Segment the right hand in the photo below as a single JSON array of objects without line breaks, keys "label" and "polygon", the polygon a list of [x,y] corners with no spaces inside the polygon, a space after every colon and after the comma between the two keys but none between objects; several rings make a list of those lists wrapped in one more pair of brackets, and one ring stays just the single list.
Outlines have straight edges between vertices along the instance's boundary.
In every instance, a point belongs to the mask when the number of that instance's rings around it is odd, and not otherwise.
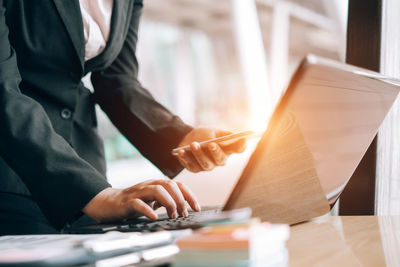
[{"label": "right hand", "polygon": [[106,188],[94,197],[83,209],[84,213],[98,222],[102,223],[107,222],[120,221],[127,219],[135,218],[143,215],[153,220],[157,219],[156,209],[162,206],[165,207],[170,218],[177,218],[179,215],[187,218],[188,214],[186,201],[194,211],[200,211],[200,206],[191,190],[185,185],[180,182],[176,182],[171,180],[153,180],[146,181],[125,189]]},{"label": "right hand", "polygon": [[221,146],[216,143],[210,143],[207,148],[202,148],[199,143],[199,142],[231,134],[232,132],[215,128],[205,127],[198,127],[187,133],[183,140],[179,143],[178,147],[190,145],[191,149],[190,151],[180,150],[177,156],[177,158],[183,167],[192,172],[196,173],[202,171],[209,171],[213,169],[217,166],[224,166],[228,157],[234,153],[242,153],[246,147],[246,139],[241,139],[227,146]]}]

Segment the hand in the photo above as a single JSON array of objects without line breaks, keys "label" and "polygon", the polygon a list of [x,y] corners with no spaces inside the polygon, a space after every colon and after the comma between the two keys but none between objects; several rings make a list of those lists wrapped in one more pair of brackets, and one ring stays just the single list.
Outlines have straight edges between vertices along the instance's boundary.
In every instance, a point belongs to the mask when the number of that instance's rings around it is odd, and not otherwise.
[{"label": "hand", "polygon": [[170,180],[154,180],[140,183],[129,188],[123,189],[108,188],[102,191],[98,194],[84,207],[83,212],[95,220],[102,223],[106,222],[119,221],[126,219],[134,218],[143,215],[153,220],[157,219],[156,209],[162,206],[165,207],[170,218],[177,218],[179,213],[179,215],[187,218],[188,214],[186,201],[194,211],[200,211],[200,206],[194,195],[188,187],[181,183]]},{"label": "hand", "polygon": [[246,147],[246,139],[241,139],[234,143],[227,146],[222,146],[215,143],[210,143],[207,148],[201,148],[198,142],[207,140],[231,134],[233,132],[205,127],[200,127],[192,130],[186,135],[179,145],[179,147],[187,145],[191,145],[191,150],[189,151],[180,150],[177,157],[180,163],[188,170],[195,173],[202,171],[209,171],[213,169],[217,166],[221,166],[225,165],[228,156],[234,153],[240,153],[244,151]]}]

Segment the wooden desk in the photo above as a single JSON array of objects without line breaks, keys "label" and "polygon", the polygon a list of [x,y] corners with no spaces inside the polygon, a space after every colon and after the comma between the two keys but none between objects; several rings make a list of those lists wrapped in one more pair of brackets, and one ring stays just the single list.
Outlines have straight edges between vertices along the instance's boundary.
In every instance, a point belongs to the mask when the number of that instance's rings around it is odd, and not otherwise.
[{"label": "wooden desk", "polygon": [[400,216],[387,217],[373,216],[330,216],[316,219],[316,220],[291,227],[291,236],[288,242],[289,258],[290,266],[337,266],[341,267],[348,266],[400,266]]}]

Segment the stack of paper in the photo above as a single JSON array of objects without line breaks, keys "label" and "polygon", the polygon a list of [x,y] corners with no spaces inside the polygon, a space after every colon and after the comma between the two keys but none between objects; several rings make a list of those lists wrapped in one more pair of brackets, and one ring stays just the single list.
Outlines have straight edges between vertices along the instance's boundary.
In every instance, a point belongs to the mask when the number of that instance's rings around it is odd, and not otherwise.
[{"label": "stack of paper", "polygon": [[97,266],[125,266],[125,265],[167,260],[171,256],[178,253],[179,249],[173,243],[174,239],[171,232],[163,232],[142,234],[140,233],[129,233],[111,232],[99,235],[36,235],[4,236],[0,237],[0,266],[72,266],[93,263]]},{"label": "stack of paper", "polygon": [[289,226],[266,223],[260,223],[258,219],[253,219],[245,223],[238,223],[218,224],[202,229],[190,236],[178,240],[177,244],[181,251],[175,258],[174,266],[288,266],[288,253],[286,247],[286,242],[289,236]]}]

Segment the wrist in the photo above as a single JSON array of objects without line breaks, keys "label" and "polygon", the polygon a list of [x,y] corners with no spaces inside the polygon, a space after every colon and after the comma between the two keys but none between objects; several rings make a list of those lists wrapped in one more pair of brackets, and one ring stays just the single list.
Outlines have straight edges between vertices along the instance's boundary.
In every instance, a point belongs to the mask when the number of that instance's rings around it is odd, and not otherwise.
[{"label": "wrist", "polygon": [[108,206],[112,206],[111,202],[116,198],[117,193],[121,190],[109,187],[99,192],[95,197],[90,200],[82,210],[84,213],[90,217],[98,222],[101,222],[107,215]]}]

